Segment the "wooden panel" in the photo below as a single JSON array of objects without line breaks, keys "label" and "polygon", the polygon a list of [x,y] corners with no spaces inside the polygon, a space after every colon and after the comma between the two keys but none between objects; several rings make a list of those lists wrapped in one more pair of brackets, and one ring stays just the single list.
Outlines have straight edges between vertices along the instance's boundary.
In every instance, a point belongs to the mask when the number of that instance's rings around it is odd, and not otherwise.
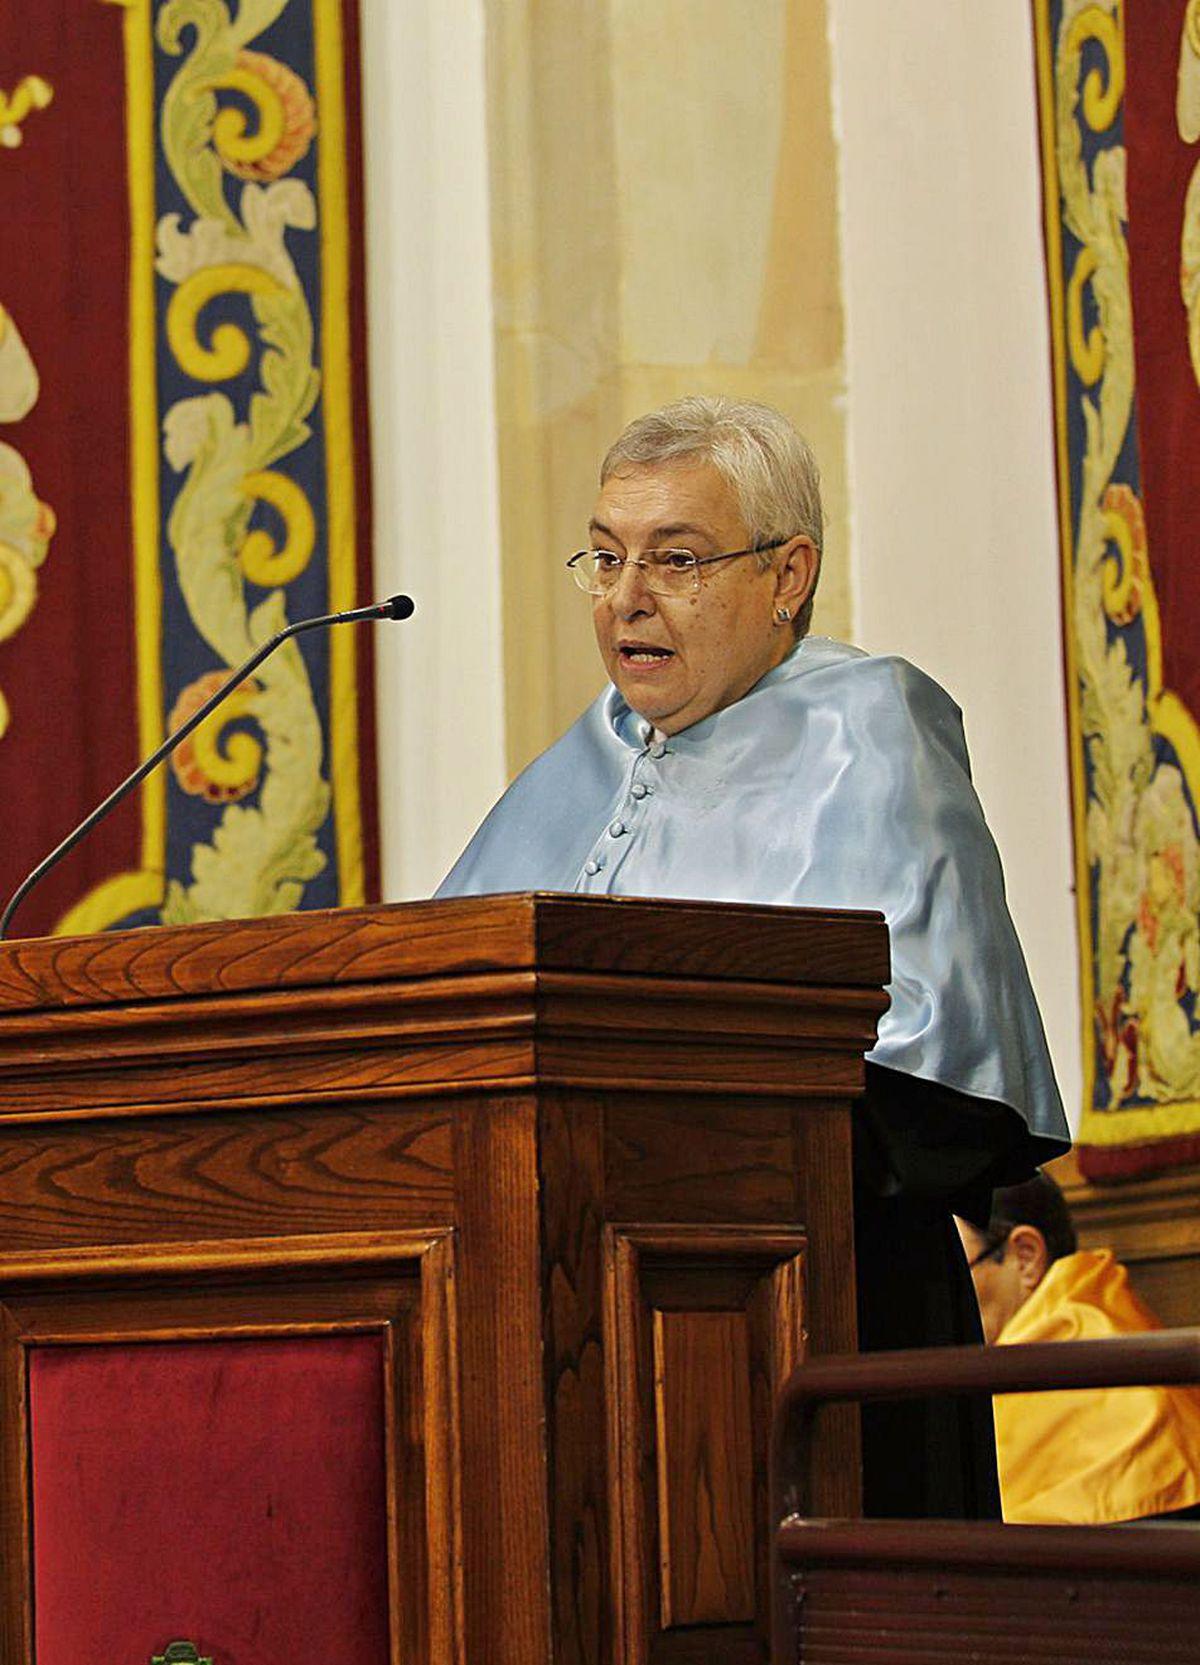
[{"label": "wooden panel", "polygon": [[215,1045],[223,1057],[271,1046],[278,1055],[299,1045],[311,1050],[338,1050],[401,1034],[411,1043],[462,1040],[462,1003],[469,1000],[481,1023],[493,1031],[524,1028],[538,977],[529,970],[397,982],[363,983],[324,989],[274,989],[247,995],[212,991],[183,998],[123,1002],[101,999],[94,1004],[29,1011],[0,1005],[0,1054],[7,1069],[33,1062],[53,1068],[103,1058],[113,1061],[141,1055],[153,1044],[184,1057],[204,1057]]},{"label": "wooden panel", "polygon": [[[804,1107],[732,1097],[713,1104],[663,1095],[636,1108],[614,1097],[606,1115],[607,1209],[615,1219],[704,1220],[760,1226],[774,1220],[786,1229],[804,1221],[810,1247],[808,1277],[812,1298],[807,1317],[815,1353],[853,1351],[857,1343],[849,1117],[839,1100],[805,1102]],[[814,1458],[815,1485],[826,1513],[855,1515],[861,1511],[858,1415],[851,1407],[833,1406],[824,1415],[829,1434]]]},{"label": "wooden panel", "polygon": [[791,1106],[731,1096],[720,1102],[700,1103],[690,1096],[660,1095],[650,1102],[634,1103],[612,1094],[606,1108],[606,1211],[613,1220],[665,1220],[761,1223],[771,1221],[790,1224],[797,1219],[794,1112]]},{"label": "wooden panel", "polygon": [[1185,1327],[1200,1324],[1200,1257],[1156,1258],[1140,1261],[1133,1257],[1128,1262],[1134,1289],[1166,1327]]},{"label": "wooden panel", "polygon": [[728,1039],[753,1038],[760,1045],[791,1043],[856,1050],[872,1039],[881,1001],[879,990],[809,986],[800,1002],[793,989],[757,980],[665,978],[519,970],[403,983],[361,984],[325,990],[301,989],[265,992],[252,998],[224,995],[32,1011],[0,1007],[0,1061],[7,1072],[28,1064],[58,1070],[103,1059],[110,1062],[137,1057],[154,1046],[185,1060],[218,1053],[231,1059],[249,1051],[347,1050],[376,1040],[402,1038],[409,1046],[462,1041],[464,1007],[472,1011],[472,1034],[520,1033],[529,1030],[535,994],[541,1030],[559,1037],[641,1034],[658,1039],[681,1027]]},{"label": "wooden panel", "polygon": [[0,1002],[12,1010],[139,1000],[333,985],[452,972],[468,974],[533,963],[533,913],[527,899],[501,897],[380,908],[309,911],[235,922],[108,933],[93,937],[20,940],[0,945]]},{"label": "wooden panel", "polygon": [[856,1052],[874,1043],[876,1021],[884,1004],[877,989],[806,985],[801,998],[794,987],[751,978],[708,978],[594,974],[541,971],[536,975],[541,1025],[546,1032],[562,1037],[574,1034],[602,1035],[614,1029],[623,1034],[646,1032],[659,1037],[682,1025],[699,1033],[731,1039],[753,1037],[759,1045],[799,1042],[808,1046],[838,1047]]},{"label": "wooden panel", "polygon": [[[759,1044],[739,1044],[703,1031],[681,1033],[678,1026],[662,1038],[625,1037],[619,1046],[578,1038],[566,1043],[551,1035],[540,1039],[538,1049],[539,1078],[544,1085],[593,1087],[608,1086],[639,1094],[669,1091],[718,1096],[723,1100],[734,1094],[744,1097],[823,1099],[837,1093],[848,1099],[863,1090],[862,1051],[831,1052],[772,1049]],[[873,1044],[873,1031],[862,1047]]]},{"label": "wooden panel", "polygon": [[668,903],[629,897],[596,898],[555,895],[537,897],[536,935],[538,964],[544,969],[585,969],[651,973],[668,977],[751,978],[780,983],[880,988],[891,979],[887,929],[880,913],[694,902]]},{"label": "wooden panel", "polygon": [[856,1093],[862,1085],[862,1053],[873,1042],[880,991],[811,987],[799,1001],[794,991],[763,983],[517,972],[412,983],[182,999],[35,1012],[0,1010],[0,1122],[35,1119],[51,1109],[62,1115],[184,1113],[189,1107],[259,1105],[336,1097],[382,1098],[504,1085],[557,1084],[753,1095],[787,1092],[791,1097]]},{"label": "wooden panel", "polygon": [[394,1039],[369,1050],[281,1050],[277,1042],[233,1059],[220,1056],[223,1049],[215,1033],[204,1057],[191,1048],[174,1057],[168,1046],[150,1046],[126,1063],[107,1057],[102,1049],[80,1069],[32,1067],[0,1076],[3,1104],[0,1125],[39,1121],[52,1112],[57,1120],[177,1115],[200,1109],[270,1109],[349,1098],[373,1100],[490,1090],[494,1085],[533,1084],[534,1053],[531,1039],[474,1040],[460,1044],[408,1048]]},{"label": "wooden panel", "polygon": [[0,1129],[0,1255],[84,1245],[178,1240],[190,1234],[200,1238],[271,1235],[394,1226],[446,1227],[454,1220],[450,1122],[444,1110],[332,1109],[322,1112],[297,1108],[278,1112],[123,1122],[56,1122],[50,1126]]},{"label": "wooden panel", "polygon": [[294,914],[236,922],[111,933],[99,937],[36,939],[0,944],[0,1004],[11,1010],[238,992],[309,987],[514,969],[591,971],[880,988],[890,977],[886,929],[879,914],[560,895],[515,895]]},{"label": "wooden panel", "polygon": [[[414,1659],[428,1658],[430,1665],[464,1665],[466,1642],[466,1597],[463,1580],[463,1494],[461,1464],[462,1420],[456,1280],[456,1242],[451,1233],[429,1247],[421,1261],[421,1365],[422,1399],[419,1429],[414,1424],[413,1435],[423,1447],[426,1482],[425,1552],[428,1565],[428,1647],[424,1655],[418,1638]],[[396,1531],[396,1568],[419,1565],[420,1548],[405,1540],[399,1522]]]},{"label": "wooden panel", "polygon": [[1192,1665],[1196,1657],[1194,1585],[1127,1578],[1043,1577],[1032,1567],[1025,1573],[965,1573],[954,1570],[902,1569],[853,1570],[817,1568],[793,1580],[796,1621],[795,1659],[807,1665],[936,1665],[968,1659],[976,1665],[1012,1665],[1012,1661],[1045,1661],[1049,1665]]},{"label": "wooden panel", "polygon": [[618,1595],[613,1658],[622,1665],[682,1665],[701,1660],[728,1665],[766,1657],[769,1526],[766,1461],[771,1415],[778,1386],[804,1353],[806,1236],[793,1227],[648,1225],[610,1227],[605,1237],[606,1313],[613,1583]]},{"label": "wooden panel", "polygon": [[605,1452],[605,1389],[602,1280],[604,1100],[596,1094],[544,1092],[539,1109],[539,1163],[542,1188],[542,1245],[543,1355],[547,1424],[551,1599],[556,1642],[555,1665],[607,1665],[611,1658],[611,1605]]},{"label": "wooden panel", "polygon": [[1104,1186],[1091,1185],[1081,1179],[1073,1153],[1050,1165],[1049,1170],[1064,1190],[1083,1248],[1112,1247],[1118,1259],[1128,1266],[1134,1288],[1167,1327],[1200,1325],[1200,1168],[1176,1169],[1162,1174]]},{"label": "wooden panel", "polygon": [[535,1099],[529,1097],[463,1106],[454,1121],[460,1257],[456,1291],[463,1398],[462,1493],[471,1529],[463,1531],[463,1579],[469,1594],[466,1657],[499,1665],[550,1665],[551,1627],[547,1581],[548,1512]]},{"label": "wooden panel", "polygon": [[655,1436],[652,1398],[643,1387],[653,1368],[647,1354],[639,1273],[640,1252],[632,1233],[609,1226],[604,1233],[604,1308],[607,1442],[609,1458],[609,1513],[614,1645],[613,1665],[645,1665],[655,1622],[651,1606],[654,1587],[651,1522],[656,1521],[656,1477],[653,1460]]},{"label": "wooden panel", "polygon": [[193,1277],[280,1272],[302,1273],[307,1267],[330,1268],[361,1274],[371,1269],[430,1255],[442,1240],[445,1229],[427,1227],[259,1238],[207,1239],[127,1245],[106,1245],[0,1254],[0,1285],[31,1288],[83,1279],[116,1283],[175,1275]]},{"label": "wooden panel", "polygon": [[[807,1348],[813,1355],[854,1352],[857,1348],[857,1326],[850,1117],[830,1114],[796,1117],[796,1166],[800,1213],[808,1229],[806,1331]],[[814,1451],[812,1470],[813,1494],[821,1513],[831,1516],[859,1516],[862,1509],[859,1415],[852,1405],[831,1405],[823,1414],[822,1435]]]},{"label": "wooden panel", "polygon": [[[398,1259],[412,1257],[405,1316],[393,1324],[394,1448],[423,1462],[416,1515],[396,1504],[395,1563],[421,1569],[429,1605],[401,1619],[408,1664],[571,1665],[761,1661],[762,1621],[661,1623],[653,1322],[733,1314],[746,1356],[735,1414],[749,1427],[753,1552],[738,1577],[759,1610],[765,1575],[765,1442],[775,1384],[804,1349],[806,1323],[819,1350],[854,1344],[847,1118],[888,975],[883,922],[862,916],[583,897],[517,896],[0,945],[0,1290],[17,1283],[71,1335],[75,1290],[170,1313],[186,1279],[195,1283],[181,1333],[230,1321],[234,1294],[305,1287],[299,1326],[356,1323],[327,1289],[389,1287]],[[1,1377],[0,1522],[21,1509],[21,1383]],[[821,1494],[831,1509],[853,1493],[854,1447],[834,1438]],[[26,1646],[2,1607],[9,1634],[0,1665],[29,1665]],[[0,1580],[20,1581],[19,1555],[0,1546]],[[252,1334],[263,1319],[257,1295],[242,1311]],[[610,1221],[656,1222],[607,1234]],[[668,1593],[681,1613],[695,1595]]]},{"label": "wooden panel", "polygon": [[753,1621],[755,1614],[750,1348],[747,1313],[715,1311],[665,1312],[656,1308],[653,1317],[661,1621],[665,1630],[677,1625]]},{"label": "wooden panel", "polygon": [[[458,1442],[455,1352],[453,1239],[443,1236],[387,1269],[372,1267],[365,1276],[322,1276],[315,1267],[307,1275],[257,1282],[246,1266],[235,1283],[227,1273],[199,1282],[182,1251],[169,1272],[122,1291],[90,1274],[26,1293],[9,1286],[0,1297],[0,1377],[8,1397],[24,1406],[25,1350],[29,1345],[316,1334],[381,1328],[387,1344],[389,1575],[393,1663],[427,1659],[431,1665],[461,1665],[463,1608],[456,1521]],[[0,1583],[0,1665],[27,1665],[32,1656],[26,1636],[29,1610],[27,1455],[23,1412],[4,1415],[0,1465],[4,1533]]]}]

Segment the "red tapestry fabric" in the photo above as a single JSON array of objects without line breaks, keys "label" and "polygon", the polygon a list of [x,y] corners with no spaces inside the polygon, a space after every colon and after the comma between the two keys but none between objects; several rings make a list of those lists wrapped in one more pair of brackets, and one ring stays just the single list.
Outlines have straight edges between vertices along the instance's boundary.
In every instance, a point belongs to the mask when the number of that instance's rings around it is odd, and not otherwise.
[{"label": "red tapestry fabric", "polygon": [[[1197,162],[1197,148],[1180,134],[1175,117],[1184,8],[1171,4],[1159,15],[1140,14],[1127,20],[1125,32],[1126,70],[1124,113],[1128,208],[1129,263],[1137,401],[1136,419],[1147,539],[1160,615],[1163,681],[1193,714],[1200,713],[1200,584],[1197,580],[1197,557],[1200,553],[1200,387],[1188,351],[1187,315],[1181,290],[1180,243],[1189,187]],[[1163,27],[1168,11],[1173,27]]]},{"label": "red tapestry fabric", "polygon": [[349,1665],[389,1659],[383,1350],[378,1335],[39,1347],[30,1353],[30,1389],[36,1665],[75,1665],[91,1659],[144,1665],[174,1640],[189,1640],[216,1665],[263,1665],[273,1660]]},{"label": "red tapestry fabric", "polygon": [[[9,322],[0,343],[0,693],[7,707],[7,724],[0,720],[0,796],[6,806],[0,876],[5,894],[138,759],[129,442],[129,206],[126,176],[123,21],[120,7],[72,5],[69,26],[58,2],[34,6],[0,6],[0,91],[24,113],[0,151],[0,200],[3,211],[0,305]],[[139,861],[137,804],[129,804],[104,827],[68,871],[51,877],[24,920],[29,930],[48,927],[82,891]],[[43,537],[23,536],[16,518],[31,499],[43,507]]]},{"label": "red tapestry fabric", "polygon": [[[0,176],[4,254],[0,264],[0,797],[7,808],[0,855],[0,906],[37,862],[257,650],[289,625],[372,600],[366,381],[357,0],[39,0],[36,6],[0,6]],[[378,845],[371,630],[308,632],[274,655],[21,904],[11,934],[73,933],[357,904],[378,898]]]}]

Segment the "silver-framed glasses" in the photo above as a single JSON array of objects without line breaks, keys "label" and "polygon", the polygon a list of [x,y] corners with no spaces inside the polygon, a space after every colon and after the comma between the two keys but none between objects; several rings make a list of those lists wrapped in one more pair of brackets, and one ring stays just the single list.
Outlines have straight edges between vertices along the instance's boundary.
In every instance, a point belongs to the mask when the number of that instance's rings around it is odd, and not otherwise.
[{"label": "silver-framed glasses", "polygon": [[684,548],[650,549],[634,559],[600,547],[578,551],[565,563],[578,587],[592,596],[604,596],[616,589],[627,566],[636,568],[647,590],[656,595],[673,596],[693,594],[700,590],[704,568],[715,564],[769,551],[780,547],[788,540],[783,538],[746,549],[709,556],[700,556]]}]

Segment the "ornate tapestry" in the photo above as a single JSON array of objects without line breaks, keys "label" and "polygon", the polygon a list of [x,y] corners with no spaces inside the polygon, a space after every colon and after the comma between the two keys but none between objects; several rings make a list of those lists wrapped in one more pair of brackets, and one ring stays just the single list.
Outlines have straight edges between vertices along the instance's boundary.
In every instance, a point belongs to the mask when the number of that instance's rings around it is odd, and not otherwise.
[{"label": "ornate tapestry", "polygon": [[[0,680],[0,890],[7,897],[25,873],[261,643],[293,621],[370,600],[361,256],[356,14],[352,0],[44,0],[0,9],[0,183],[5,257],[0,265]],[[363,901],[376,894],[377,850],[369,637],[348,626],[287,644],[20,908],[18,934],[250,915]]]},{"label": "ornate tapestry", "polygon": [[1080,1134],[1080,1167],[1093,1180],[1113,1179],[1200,1158],[1200,850],[1200,566],[1196,558],[1200,471],[1200,0],[1035,0],[1060,505],[1065,639],[1084,1030],[1085,1098]]}]

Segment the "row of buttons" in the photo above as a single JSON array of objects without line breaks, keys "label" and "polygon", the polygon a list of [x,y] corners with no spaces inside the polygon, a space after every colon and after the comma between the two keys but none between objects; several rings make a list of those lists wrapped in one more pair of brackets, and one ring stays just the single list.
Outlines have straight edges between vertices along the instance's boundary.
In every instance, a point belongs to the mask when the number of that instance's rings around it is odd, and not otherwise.
[{"label": "row of buttons", "polygon": [[[629,826],[624,820],[618,818],[609,824],[608,831],[609,835],[614,838],[619,838],[631,830]],[[652,794],[653,789],[640,781],[632,786],[630,795],[637,800],[641,800]]]},{"label": "row of buttons", "polygon": [[[619,816],[608,825],[607,834],[612,839],[619,839],[632,831],[630,824]],[[634,781],[629,790],[629,796],[639,802],[652,795],[654,790],[652,786],[640,781]],[[605,864],[605,856],[601,854],[589,858],[584,865],[584,873],[589,877],[594,877],[601,872]],[[663,741],[651,741],[647,748],[650,755],[656,758],[661,757],[667,749]],[[649,740],[649,729],[643,733],[643,740]]]}]

